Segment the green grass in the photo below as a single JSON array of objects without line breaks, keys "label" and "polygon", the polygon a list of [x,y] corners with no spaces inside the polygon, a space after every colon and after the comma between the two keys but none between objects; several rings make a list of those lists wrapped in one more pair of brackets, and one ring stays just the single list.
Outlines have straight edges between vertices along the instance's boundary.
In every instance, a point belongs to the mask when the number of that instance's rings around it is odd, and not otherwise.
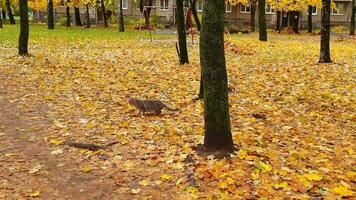
[{"label": "green grass", "polygon": [[[84,27],[77,27],[73,26],[69,28],[61,26],[56,26],[54,30],[48,30],[46,25],[39,25],[30,25],[30,44],[32,39],[33,41],[44,40],[48,40],[65,39],[68,41],[85,40],[112,39],[116,39],[120,40],[140,38],[143,39],[150,39],[148,30],[143,30],[140,35],[138,30],[129,30],[121,34],[116,27],[105,28],[101,27],[93,27],[89,29],[85,29]],[[19,25],[9,25],[5,24],[3,29],[0,29],[0,43],[16,43],[18,39],[19,31]],[[163,35],[151,33],[155,39],[166,39],[175,38],[175,35]]]}]

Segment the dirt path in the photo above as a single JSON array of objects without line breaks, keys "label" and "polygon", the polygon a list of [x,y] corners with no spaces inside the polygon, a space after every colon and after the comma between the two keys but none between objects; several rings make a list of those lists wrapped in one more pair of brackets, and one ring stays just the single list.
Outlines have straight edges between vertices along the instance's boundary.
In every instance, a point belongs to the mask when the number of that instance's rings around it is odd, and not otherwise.
[{"label": "dirt path", "polygon": [[46,117],[46,108],[42,105],[37,105],[37,108],[23,109],[19,102],[11,99],[17,95],[16,89],[3,79],[0,86],[0,199],[28,199],[31,195],[37,196],[36,192],[39,192],[39,199],[110,199],[114,195],[115,185],[113,179],[104,174],[100,171],[94,171],[90,173],[84,173],[79,170],[82,159],[71,159],[75,157],[74,152],[66,149],[64,154],[53,153],[56,149],[43,139],[50,135],[45,132],[50,123]]}]

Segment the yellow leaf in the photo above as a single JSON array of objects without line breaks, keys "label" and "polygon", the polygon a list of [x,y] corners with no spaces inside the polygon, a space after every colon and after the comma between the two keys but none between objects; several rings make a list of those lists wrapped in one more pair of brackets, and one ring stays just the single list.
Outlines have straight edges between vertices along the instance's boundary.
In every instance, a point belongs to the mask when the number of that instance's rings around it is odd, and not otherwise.
[{"label": "yellow leaf", "polygon": [[258,162],[257,162],[255,166],[256,166],[257,169],[261,170],[261,172],[268,172],[272,170],[272,167],[270,165],[266,164],[261,161],[260,161]]},{"label": "yellow leaf", "polygon": [[63,140],[59,139],[52,138],[54,139],[50,139],[50,143],[58,146],[59,145],[63,144]]},{"label": "yellow leaf", "polygon": [[280,183],[275,183],[273,186],[274,189],[279,189],[288,188],[288,186],[289,186],[287,182],[282,182]]},{"label": "yellow leaf", "polygon": [[172,175],[168,174],[163,174],[160,176],[160,180],[166,182],[166,181],[170,181],[172,179]]},{"label": "yellow leaf", "polygon": [[31,197],[39,197],[40,195],[40,191],[35,191],[33,192],[32,192],[28,195]]},{"label": "yellow leaf", "polygon": [[331,189],[331,191],[332,193],[343,196],[350,196],[354,193],[352,191],[347,188],[343,186],[337,186]]},{"label": "yellow leaf", "polygon": [[219,187],[222,189],[227,189],[228,187],[228,183],[225,181],[219,183]]},{"label": "yellow leaf", "polygon": [[238,155],[239,158],[242,159],[246,158],[247,156],[247,150],[239,150]]},{"label": "yellow leaf", "polygon": [[54,120],[53,122],[56,127],[59,128],[64,128],[67,126],[65,125],[59,121],[58,120]]},{"label": "yellow leaf", "polygon": [[323,179],[323,178],[320,174],[316,173],[309,173],[301,175],[308,180],[311,181],[319,181]]},{"label": "yellow leaf", "polygon": [[92,170],[91,167],[87,166],[82,166],[84,167],[81,167],[80,171],[85,172],[83,173],[87,173],[91,171]]},{"label": "yellow leaf", "polygon": [[133,194],[137,194],[142,190],[139,188],[135,189],[131,189],[131,193]]},{"label": "yellow leaf", "polygon": [[186,192],[193,194],[198,192],[198,188],[193,186],[187,186],[185,189]]}]

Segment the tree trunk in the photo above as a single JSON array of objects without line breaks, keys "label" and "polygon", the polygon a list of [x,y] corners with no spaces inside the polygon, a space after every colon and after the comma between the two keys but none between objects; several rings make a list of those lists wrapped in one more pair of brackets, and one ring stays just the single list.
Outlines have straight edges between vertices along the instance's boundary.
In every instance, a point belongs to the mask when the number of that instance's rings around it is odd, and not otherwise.
[{"label": "tree trunk", "polygon": [[313,9],[312,5],[309,5],[308,8],[308,33],[312,33],[312,28],[313,30],[312,23],[312,7]]},{"label": "tree trunk", "polygon": [[48,22],[47,20],[48,29],[53,30],[54,28],[54,20],[53,5],[53,0],[48,0],[47,9],[47,18]]},{"label": "tree trunk", "polygon": [[82,26],[82,24],[80,16],[80,11],[79,7],[74,7],[75,15],[75,20],[76,26]]},{"label": "tree trunk", "polygon": [[6,14],[5,9],[2,9],[2,17],[5,21],[6,19]]},{"label": "tree trunk", "polygon": [[19,45],[19,55],[24,55],[28,54],[28,48],[29,30],[29,26],[28,9],[28,5],[27,0],[19,0],[20,18],[20,26]]},{"label": "tree trunk", "polygon": [[11,8],[10,0],[6,0],[6,7],[8,14],[10,22],[10,24],[15,24],[15,21]]},{"label": "tree trunk", "polygon": [[85,12],[86,20],[86,28],[90,28],[90,21],[89,8],[89,4],[86,4],[86,14]]},{"label": "tree trunk", "polygon": [[204,93],[204,110],[205,132],[204,145],[207,151],[233,151],[233,143],[230,122],[228,98],[228,93],[227,76],[224,47],[224,27],[225,5],[225,0],[204,0],[202,27],[200,41],[200,59],[203,77]]},{"label": "tree trunk", "polygon": [[192,14],[194,18],[194,20],[197,26],[198,31],[201,31],[201,25],[198,15],[196,8],[196,0],[189,0],[190,2],[190,7],[192,11]]},{"label": "tree trunk", "polygon": [[[2,18],[0,15],[0,28],[3,28]],[[1,12],[0,14],[1,15]]]},{"label": "tree trunk", "polygon": [[123,4],[122,0],[118,0],[120,1],[119,6],[119,13],[120,11],[119,16],[119,32],[125,32],[124,18],[123,13],[123,8],[122,10],[123,5],[121,4]]},{"label": "tree trunk", "polygon": [[319,63],[327,63],[331,62],[330,51],[330,18],[331,4],[331,0],[322,0],[321,22],[321,39],[320,54],[320,58]]},{"label": "tree trunk", "polygon": [[279,10],[277,10],[277,13],[276,18],[277,16],[276,25],[276,30],[279,34],[281,31],[281,11]]},{"label": "tree trunk", "polygon": [[183,0],[176,0],[177,24],[179,43],[179,52],[180,64],[184,64],[189,63],[187,48],[186,39],[186,32],[185,25],[184,20],[185,22],[184,15]]},{"label": "tree trunk", "polygon": [[104,4],[104,0],[101,0],[102,15],[103,15],[104,22],[104,26],[107,27],[108,27],[108,23],[106,13],[105,5]]},{"label": "tree trunk", "polygon": [[294,33],[297,33],[298,35],[299,31],[299,20],[300,12],[298,11],[293,11],[293,29]]},{"label": "tree trunk", "polygon": [[354,35],[355,31],[355,17],[356,9],[355,0],[352,0],[352,11],[351,15],[350,30],[350,35]]},{"label": "tree trunk", "polygon": [[251,32],[255,32],[255,18],[256,8],[256,6],[257,8],[256,3],[251,3],[250,6],[250,20]]},{"label": "tree trunk", "polygon": [[259,40],[262,41],[267,41],[267,31],[266,27],[265,10],[265,0],[260,0],[258,4],[259,14]]},{"label": "tree trunk", "polygon": [[[66,20],[67,18],[66,25],[68,27],[70,27],[71,23],[70,8],[67,4],[66,7]],[[67,3],[71,2],[69,1],[71,0],[67,0]]]}]

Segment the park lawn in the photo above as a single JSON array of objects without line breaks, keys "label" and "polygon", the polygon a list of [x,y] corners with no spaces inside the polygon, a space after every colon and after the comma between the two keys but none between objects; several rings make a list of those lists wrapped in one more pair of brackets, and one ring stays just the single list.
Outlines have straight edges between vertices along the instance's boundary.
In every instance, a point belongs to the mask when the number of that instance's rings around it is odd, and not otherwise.
[{"label": "park lawn", "polygon": [[[226,35],[226,53],[229,83],[230,114],[234,141],[238,149],[231,159],[221,160],[196,154],[196,146],[203,141],[203,109],[201,101],[192,101],[199,90],[200,75],[198,45],[189,45],[190,65],[179,66],[175,48],[176,37],[167,35],[155,35],[154,42],[149,42],[148,32],[143,33],[140,42],[136,31],[120,33],[113,29],[104,29],[60,28],[51,32],[42,26],[31,27],[29,57],[16,57],[17,27],[6,26],[0,33],[0,81],[17,92],[10,99],[17,103],[18,109],[27,110],[47,119],[49,124],[39,129],[38,137],[53,149],[63,148],[63,155],[82,162],[78,169],[85,173],[100,171],[120,182],[117,193],[131,197],[192,199],[196,198],[273,199],[292,198],[299,199],[323,197],[333,199],[343,197],[351,197],[354,193],[356,173],[354,165],[355,157],[353,138],[355,127],[355,94],[356,40],[347,36],[332,36],[331,53],[334,62],[329,64],[318,64],[319,46],[319,36],[303,34],[295,35],[269,33],[269,42],[258,42],[258,34],[242,35]],[[136,110],[126,102],[130,97],[159,99],[171,106],[178,108],[179,112],[166,112],[161,116],[138,116]],[[63,147],[63,141],[73,140],[98,144],[119,141],[119,145],[96,152],[79,150],[73,152]],[[42,187],[41,195],[49,197],[46,187]],[[27,186],[14,192],[32,189]],[[42,104],[45,110],[35,110]],[[107,156],[106,160],[100,159],[103,155]]]}]

